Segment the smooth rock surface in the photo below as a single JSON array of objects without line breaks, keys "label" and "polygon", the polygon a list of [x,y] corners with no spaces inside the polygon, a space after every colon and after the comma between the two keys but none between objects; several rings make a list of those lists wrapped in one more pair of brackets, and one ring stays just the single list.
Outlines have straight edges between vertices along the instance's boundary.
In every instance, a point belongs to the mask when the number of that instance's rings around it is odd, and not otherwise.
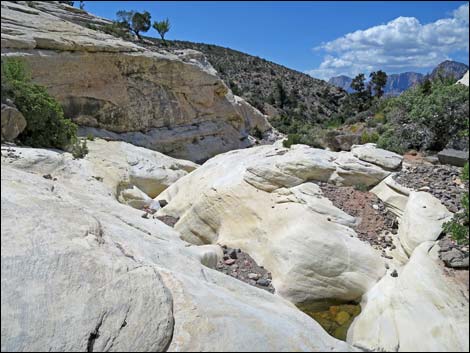
[{"label": "smooth rock surface", "polygon": [[[350,226],[356,222],[354,218],[335,208],[331,202],[323,196],[319,187],[307,180],[328,180],[337,167],[336,160],[340,154],[298,145],[290,149],[263,146],[229,152],[211,159],[192,173],[176,182],[160,195],[170,203],[156,213],[159,217],[164,215],[180,218],[174,228],[181,233],[183,239],[194,244],[222,244],[248,252],[256,262],[271,272],[276,293],[295,303],[314,301],[322,299],[356,300],[381,277],[385,270],[382,260],[372,248],[360,241]],[[380,169],[364,164],[356,159],[356,164],[367,169],[351,168],[357,173]]]},{"label": "smooth rock surface", "polygon": [[398,277],[386,276],[363,298],[362,307],[362,312],[354,321],[348,333],[348,341],[358,347],[368,351],[401,351],[405,352],[448,351],[467,352],[469,348],[469,305],[468,290],[443,272],[443,268],[438,259],[438,248],[434,242],[425,242],[415,249],[408,263],[398,271]]},{"label": "smooth rock surface", "polygon": [[[113,187],[118,188],[121,183],[123,190],[133,189],[134,185],[139,190],[145,194],[138,198],[146,202],[154,198],[158,195],[170,185],[198,167],[198,165],[189,161],[169,157],[161,153],[132,145],[124,142],[112,141],[107,141],[100,139],[96,139],[93,141],[87,141],[89,152],[85,158],[97,164],[100,169],[99,176],[104,177],[104,183],[111,181]],[[133,195],[137,197],[138,191],[135,191]],[[118,179],[114,178],[115,174],[119,175]]]},{"label": "smooth rock surface", "polygon": [[372,163],[389,170],[395,170],[400,168],[403,160],[403,156],[392,152],[377,148],[376,145],[377,144],[369,143],[368,144],[352,146],[351,151],[353,155],[361,160]]},{"label": "smooth rock surface", "polygon": [[200,263],[205,261],[182,241],[176,231],[156,219],[141,217],[142,212],[118,202],[114,195],[116,187],[129,172],[126,155],[121,152],[122,162],[114,162],[106,149],[100,156],[90,140],[91,152],[87,158],[76,160],[68,153],[50,150],[10,147],[11,153],[2,157],[1,175],[1,243],[1,292],[1,347],[2,351],[166,351],[244,351],[261,350],[284,351],[350,351],[351,347],[328,336],[318,324],[283,299],[208,268]]},{"label": "smooth rock surface", "polygon": [[399,184],[393,179],[393,175],[390,175],[369,191],[378,197],[393,214],[400,218],[403,216],[408,200],[409,194],[411,190]]},{"label": "smooth rock surface", "polygon": [[452,213],[448,211],[446,207],[440,203],[438,199],[426,192],[410,192],[406,207],[398,229],[398,234],[401,244],[409,256],[417,246],[424,242],[437,240],[442,231],[442,225],[452,218]]}]

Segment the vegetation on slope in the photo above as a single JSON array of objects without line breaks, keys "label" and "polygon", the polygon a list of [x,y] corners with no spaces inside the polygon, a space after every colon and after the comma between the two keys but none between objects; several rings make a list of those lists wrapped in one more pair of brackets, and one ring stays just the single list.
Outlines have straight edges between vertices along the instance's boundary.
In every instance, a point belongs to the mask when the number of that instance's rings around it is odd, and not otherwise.
[{"label": "vegetation on slope", "polygon": [[1,66],[1,97],[2,103],[14,104],[18,110],[22,113],[27,123],[25,130],[18,137],[19,142],[32,147],[44,147],[49,148],[70,149],[75,158],[81,158],[87,153],[86,142],[80,143],[77,138],[77,127],[71,120],[64,117],[62,106],[52,96],[47,93],[45,87],[31,82],[30,75],[24,62],[19,59],[2,59]]}]

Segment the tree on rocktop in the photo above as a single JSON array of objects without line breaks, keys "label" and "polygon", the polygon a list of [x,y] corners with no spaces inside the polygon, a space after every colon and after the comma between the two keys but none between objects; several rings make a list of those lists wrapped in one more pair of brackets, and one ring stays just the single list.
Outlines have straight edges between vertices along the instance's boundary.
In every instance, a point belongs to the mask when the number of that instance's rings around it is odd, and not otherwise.
[{"label": "tree on rocktop", "polygon": [[431,93],[432,89],[432,84],[430,79],[428,78],[426,78],[424,82],[421,84],[420,85],[421,92],[425,95],[429,95]]},{"label": "tree on rocktop", "polygon": [[350,85],[351,88],[357,92],[360,93],[364,92],[366,88],[365,81],[365,76],[362,72],[361,74],[358,74],[352,81]]},{"label": "tree on rocktop", "polygon": [[373,89],[375,93],[375,95],[379,98],[383,96],[384,92],[384,88],[387,82],[387,75],[384,71],[380,70],[378,70],[378,71],[370,73],[371,83],[373,85]]},{"label": "tree on rocktop", "polygon": [[156,21],[153,23],[153,27],[160,35],[163,41],[165,41],[165,34],[170,30],[171,26],[168,18],[162,21]]},{"label": "tree on rocktop", "polygon": [[121,10],[116,13],[120,24],[125,27],[129,30],[133,32],[140,40],[142,39],[140,35],[141,32],[146,32],[150,29],[151,25],[150,21],[151,17],[150,13],[146,11],[142,13],[134,11],[129,11]]}]

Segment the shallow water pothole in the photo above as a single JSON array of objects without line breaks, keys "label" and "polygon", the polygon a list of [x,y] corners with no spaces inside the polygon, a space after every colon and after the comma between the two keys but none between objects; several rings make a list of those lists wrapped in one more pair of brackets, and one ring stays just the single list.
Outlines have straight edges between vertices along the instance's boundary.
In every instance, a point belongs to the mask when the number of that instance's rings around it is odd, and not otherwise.
[{"label": "shallow water pothole", "polygon": [[347,333],[353,321],[361,312],[361,308],[360,304],[350,302],[352,303],[334,303],[326,304],[328,303],[299,304],[297,307],[316,321],[332,336],[340,340],[346,341]]}]

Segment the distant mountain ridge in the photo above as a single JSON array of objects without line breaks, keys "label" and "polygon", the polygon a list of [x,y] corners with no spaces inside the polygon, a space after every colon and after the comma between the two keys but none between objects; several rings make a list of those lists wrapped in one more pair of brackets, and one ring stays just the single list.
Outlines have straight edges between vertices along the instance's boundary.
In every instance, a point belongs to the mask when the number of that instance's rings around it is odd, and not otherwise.
[{"label": "distant mountain ridge", "polygon": [[[463,75],[468,71],[468,65],[455,61],[447,60],[435,67],[430,74],[424,75],[420,73],[412,72],[406,72],[398,74],[392,74],[388,75],[387,83],[384,89],[385,95],[398,95],[417,84],[421,82],[427,78],[432,79],[436,78],[440,73],[445,77],[452,77],[456,81],[463,77]],[[352,78],[345,75],[340,75],[329,79],[328,83],[343,89],[349,93],[355,92],[353,91],[350,86]]]}]

